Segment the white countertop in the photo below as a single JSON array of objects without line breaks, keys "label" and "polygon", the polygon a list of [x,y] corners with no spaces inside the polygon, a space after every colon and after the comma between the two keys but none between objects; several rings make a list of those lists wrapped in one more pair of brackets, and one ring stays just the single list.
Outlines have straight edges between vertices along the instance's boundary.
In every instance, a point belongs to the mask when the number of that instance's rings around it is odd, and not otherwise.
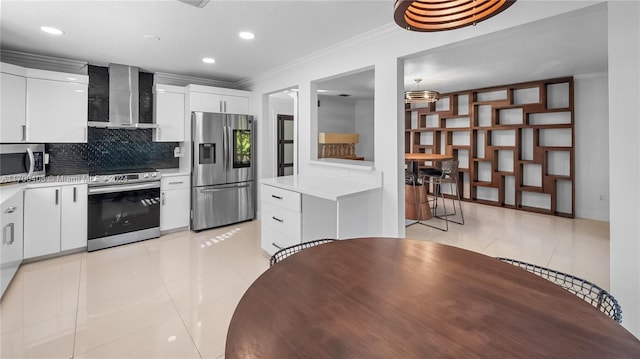
[{"label": "white countertop", "polygon": [[0,185],[0,204],[14,195],[20,192],[26,187],[24,183],[7,183],[9,184],[4,184]]},{"label": "white countertop", "polygon": [[260,183],[312,196],[335,201],[362,194],[373,191],[381,190],[381,186],[377,184],[371,184],[361,183],[318,177],[288,176],[262,179]]},{"label": "white countertop", "polygon": [[185,175],[187,176],[191,174],[189,173],[191,172],[182,170],[182,171],[178,168],[174,168],[170,169],[158,169],[158,171],[161,175],[161,177],[168,177],[181,176]]},{"label": "white countertop", "polygon": [[78,175],[70,175],[48,176],[39,179],[17,183],[9,183],[0,185],[0,202],[1,202],[9,198],[15,194],[25,189],[32,188],[48,187],[79,184],[87,184],[89,180],[89,176],[86,174],[80,174]]}]

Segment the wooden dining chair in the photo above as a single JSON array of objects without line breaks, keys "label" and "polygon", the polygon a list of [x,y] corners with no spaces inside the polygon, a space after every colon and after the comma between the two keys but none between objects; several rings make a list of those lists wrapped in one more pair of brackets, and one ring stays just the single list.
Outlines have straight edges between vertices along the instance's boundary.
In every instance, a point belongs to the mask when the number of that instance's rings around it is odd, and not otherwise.
[{"label": "wooden dining chair", "polygon": [[334,239],[319,239],[305,242],[304,242],[287,247],[281,249],[276,252],[271,256],[270,261],[270,267],[277,263],[290,256],[302,250],[322,244],[327,243],[334,241]]},{"label": "wooden dining chair", "polygon": [[497,259],[521,268],[550,281],[558,285],[592,305],[618,323],[622,323],[622,312],[621,307],[616,299],[608,292],[595,284],[583,279],[562,272],[532,264],[513,259],[501,257],[497,257]]}]

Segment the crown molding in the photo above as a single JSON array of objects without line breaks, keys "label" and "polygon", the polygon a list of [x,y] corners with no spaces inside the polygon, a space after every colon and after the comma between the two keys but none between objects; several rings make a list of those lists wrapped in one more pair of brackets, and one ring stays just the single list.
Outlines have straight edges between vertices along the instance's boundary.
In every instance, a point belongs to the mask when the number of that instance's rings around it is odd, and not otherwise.
[{"label": "crown molding", "polygon": [[84,61],[73,60],[49,56],[32,54],[21,52],[1,49],[0,52],[0,61],[28,68],[32,68],[44,70],[64,72],[78,74],[87,75],[88,71],[87,67],[88,63]]},{"label": "crown molding", "polygon": [[392,22],[382,26],[333,45],[300,58],[296,60],[269,70],[252,78],[239,81],[236,84],[245,88],[251,88],[255,82],[268,78],[282,72],[289,72],[324,60],[335,56],[348,50],[352,50],[355,48],[362,47],[377,42],[398,32],[398,26]]},{"label": "crown molding", "polygon": [[582,79],[593,78],[597,77],[608,76],[608,71],[603,71],[601,72],[592,73],[575,75],[572,77],[575,79]]},{"label": "crown molding", "polygon": [[200,78],[180,75],[160,72],[156,72],[154,75],[154,84],[161,84],[177,86],[186,86],[191,84],[226,88],[242,90],[246,90],[246,88],[240,85],[236,82],[232,82]]}]

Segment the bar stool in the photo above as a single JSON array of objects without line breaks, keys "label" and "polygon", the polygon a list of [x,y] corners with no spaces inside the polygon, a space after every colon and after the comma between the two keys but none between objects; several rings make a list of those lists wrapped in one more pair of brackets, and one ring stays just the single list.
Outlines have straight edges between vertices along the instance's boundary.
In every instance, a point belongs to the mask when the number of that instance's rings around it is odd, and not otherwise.
[{"label": "bar stool", "polygon": [[422,217],[421,208],[421,196],[422,190],[418,191],[416,187],[421,186],[416,175],[410,169],[405,169],[405,185],[411,185],[414,193],[414,202],[417,207],[417,218],[418,218],[416,222],[411,223],[404,225],[407,227],[414,224],[419,223]]},{"label": "bar stool", "polygon": [[[458,185],[458,171],[459,161],[449,160],[442,162],[441,170],[433,169],[422,170],[420,175],[423,185],[427,183],[433,185],[434,197],[432,211],[434,217],[445,220],[445,229],[425,223],[422,224],[448,232],[448,225],[449,221],[458,224],[464,225],[464,219]],[[442,189],[442,185],[449,182],[450,192],[452,196],[455,183],[455,192],[456,198],[451,198],[453,210],[453,213],[448,213],[446,207],[446,201]],[[450,220],[449,217],[457,215],[455,202],[457,198],[458,206],[460,213],[460,221]],[[439,196],[442,200],[443,214],[437,214],[438,200]]]}]

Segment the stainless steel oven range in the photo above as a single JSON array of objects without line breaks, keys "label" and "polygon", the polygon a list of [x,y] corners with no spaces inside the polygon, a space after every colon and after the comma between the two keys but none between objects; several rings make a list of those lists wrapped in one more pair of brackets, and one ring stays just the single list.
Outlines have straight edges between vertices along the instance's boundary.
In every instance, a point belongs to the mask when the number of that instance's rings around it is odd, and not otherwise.
[{"label": "stainless steel oven range", "polygon": [[110,173],[90,174],[88,194],[88,251],[92,251],[153,238],[160,237],[160,176],[153,168],[139,172],[127,173]]}]

